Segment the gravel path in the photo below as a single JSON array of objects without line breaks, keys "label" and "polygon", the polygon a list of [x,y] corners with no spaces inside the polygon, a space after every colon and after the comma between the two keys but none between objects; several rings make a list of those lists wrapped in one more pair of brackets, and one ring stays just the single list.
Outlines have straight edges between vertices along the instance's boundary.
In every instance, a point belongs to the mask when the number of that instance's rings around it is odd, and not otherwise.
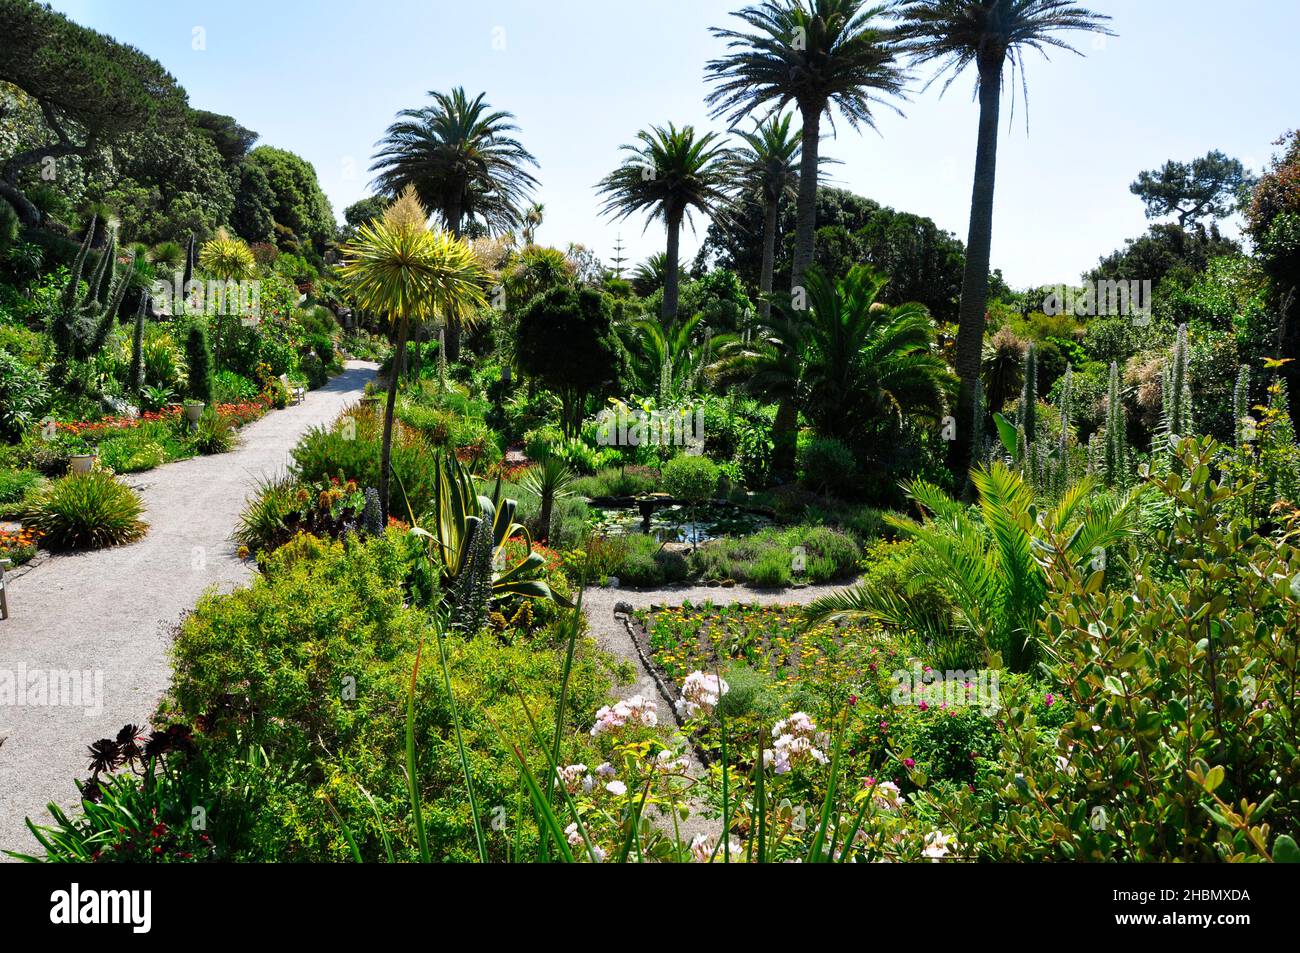
[{"label": "gravel path", "polygon": [[38,846],[23,824],[28,815],[39,823],[49,819],[45,807],[52,799],[69,808],[78,801],[74,781],[87,775],[86,747],[97,738],[114,736],[124,723],[146,724],[170,681],[170,629],[209,586],[227,591],[248,580],[252,570],[238,559],[230,537],[245,501],[261,480],[285,470],[291,449],[309,427],[330,421],[359,397],[377,365],[350,361],[345,372],[320,389],[307,393],[304,403],[271,413],[240,431],[240,445],[231,453],[182,461],[124,479],[141,494],[150,528],[145,539],[131,546],[52,558],[9,585],[10,618],[0,623],[0,682],[50,670],[89,672],[82,684],[99,706],[39,703],[33,691],[25,692],[28,704],[7,703],[0,692],[0,848],[30,852]]},{"label": "gravel path", "polygon": [[[697,606],[709,600],[716,605],[737,603],[780,604],[806,604],[822,596],[849,587],[850,583],[781,589],[754,589],[746,587],[677,586],[643,591],[607,588],[590,588],[583,594],[583,609],[587,616],[590,633],[600,647],[617,658],[632,663],[636,674],[631,684],[616,687],[612,693],[617,699],[639,694],[655,702],[660,725],[669,726],[675,724],[675,714],[645,666],[622,619],[614,614],[615,605],[624,601],[638,610],[652,605],[677,606],[688,600]],[[692,815],[678,827],[684,841],[689,842],[698,833],[717,841],[722,822],[701,816],[702,804],[691,802]],[[692,776],[701,777],[706,770],[688,746]],[[668,832],[668,822],[658,817],[657,821]]]}]

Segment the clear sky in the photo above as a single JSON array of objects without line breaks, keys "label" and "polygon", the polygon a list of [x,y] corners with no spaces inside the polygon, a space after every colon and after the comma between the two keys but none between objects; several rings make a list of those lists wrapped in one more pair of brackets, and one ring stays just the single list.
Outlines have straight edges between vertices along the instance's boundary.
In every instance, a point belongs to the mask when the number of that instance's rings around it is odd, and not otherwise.
[{"label": "clear sky", "polygon": [[[618,225],[601,219],[593,184],[618,163],[618,147],[645,125],[672,121],[721,130],[704,109],[704,63],[722,49],[707,27],[726,25],[743,0],[422,0],[54,0],[53,7],[158,59],[188,91],[193,106],[231,115],[271,143],[312,161],[337,214],[367,193],[371,153],[397,109],[421,104],[427,91],[461,85],[516,115],[524,144],[537,156],[546,217],[538,240],[555,245],[581,241],[607,260],[620,231],[632,262],[663,248],[663,229],[633,219]],[[1003,123],[992,261],[1014,286],[1074,280],[1099,257],[1145,230],[1142,205],[1127,189],[1140,170],[1222,149],[1258,172],[1281,134],[1300,123],[1294,70],[1300,33],[1300,1],[1284,0],[1083,0],[1092,9],[1112,16],[1116,38],[1079,37],[1083,58],[1059,51],[1047,63],[1031,53],[1029,129],[1020,103],[1012,126]],[[977,117],[972,77],[963,77],[940,99],[939,83],[922,93],[919,81],[903,118],[882,109],[878,132],[855,133],[842,124],[823,152],[844,163],[830,168],[836,184],[893,207],[930,216],[942,227],[966,238]],[[683,234],[683,255],[693,256],[705,229],[698,221],[698,235]]]}]

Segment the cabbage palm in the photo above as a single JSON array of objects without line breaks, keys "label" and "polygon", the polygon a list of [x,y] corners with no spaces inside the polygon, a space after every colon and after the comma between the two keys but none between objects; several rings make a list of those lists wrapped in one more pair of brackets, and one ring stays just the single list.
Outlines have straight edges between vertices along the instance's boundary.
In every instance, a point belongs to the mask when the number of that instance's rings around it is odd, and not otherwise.
[{"label": "cabbage palm", "polygon": [[[251,249],[242,239],[230,236],[226,229],[220,228],[213,239],[205,243],[199,251],[199,263],[204,270],[224,283],[254,278],[256,274],[256,263]],[[221,370],[223,317],[228,309],[223,307],[220,312],[214,314],[216,337],[214,351],[215,370]],[[224,289],[223,296],[230,294],[230,289]]]},{"label": "cabbage palm", "polygon": [[678,127],[670,122],[667,127],[655,126],[637,133],[638,144],[622,145],[625,162],[598,183],[597,192],[606,198],[602,213],[621,221],[640,211],[648,214],[647,226],[657,219],[664,221],[667,231],[662,317],[665,324],[673,324],[677,316],[679,277],[679,236],[683,220],[692,224],[692,211],[710,215],[727,204],[725,169],[729,154],[716,133],[697,134],[693,126]]},{"label": "cabbage palm", "polygon": [[[528,168],[538,166],[535,157],[512,135],[518,131],[512,113],[491,109],[482,93],[471,99],[460,86],[447,93],[430,91],[431,105],[401,111],[378,144],[371,170],[378,173],[374,185],[385,194],[397,195],[411,185],[425,208],[434,210],[454,237],[461,238],[470,224],[497,235],[517,227],[524,221],[524,209],[538,183]],[[455,361],[459,352],[459,323],[453,319],[447,328],[448,357]]]},{"label": "cabbage palm", "polygon": [[715,116],[727,115],[733,124],[764,107],[775,113],[791,102],[796,103],[802,118],[802,141],[792,286],[800,286],[804,272],[814,259],[819,152],[822,115],[830,116],[834,106],[854,130],[863,125],[875,128],[872,106],[903,95],[907,75],[898,63],[890,32],[876,23],[888,7],[867,5],[863,0],[767,0],[734,13],[746,26],[737,30],[714,28],[712,34],[727,41],[728,54],[707,63],[706,72],[719,84],[706,99]]},{"label": "cabbage palm", "polygon": [[538,525],[543,542],[550,542],[550,525],[554,501],[571,495],[576,476],[574,472],[559,456],[547,453],[524,473],[520,486],[539,497],[540,509]]},{"label": "cabbage palm", "polygon": [[801,134],[792,128],[792,114],[778,114],[757,122],[754,131],[737,133],[743,144],[735,150],[729,171],[734,180],[738,202],[747,200],[760,202],[764,211],[763,247],[759,286],[760,295],[759,316],[761,323],[770,318],[776,243],[780,206],[783,201],[797,198],[798,168],[801,145]]},{"label": "cabbage palm", "polygon": [[[935,485],[917,480],[906,489],[923,514],[920,520],[890,514],[885,520],[916,543],[915,585],[939,586],[953,607],[952,625],[977,637],[992,664],[998,655],[1012,670],[1027,671],[1039,651],[1037,636],[1047,591],[1047,578],[1040,561],[1047,554],[1048,539],[1067,540],[1061,556],[1079,567],[1105,568],[1105,553],[1134,533],[1138,512],[1136,493],[1118,497],[1099,495],[1091,477],[1069,488],[1051,510],[1039,511],[1031,489],[1017,473],[998,461],[989,468],[975,468],[970,476],[980,498],[974,509],[953,499]],[[815,623],[844,619],[869,619],[918,631],[932,630],[933,620],[915,615],[915,603],[899,594],[860,586],[813,601],[806,611],[805,620]]]},{"label": "cabbage palm", "polygon": [[379,493],[385,516],[389,511],[389,478],[394,407],[408,338],[413,322],[443,317],[464,308],[484,305],[484,273],[468,243],[444,231],[432,232],[425,225],[428,215],[409,186],[381,218],[359,226],[355,238],[344,247],[345,260],[340,273],[358,307],[389,317],[397,332],[396,348],[389,377],[384,420]]},{"label": "cabbage palm", "polygon": [[[1057,34],[1071,30],[1110,34],[1104,25],[1108,19],[1068,0],[904,0],[896,11],[905,48],[919,62],[940,61],[938,77],[948,74],[944,90],[969,66],[976,67],[980,117],[966,257],[960,304],[956,362],[961,384],[958,405],[958,420],[965,422],[972,419],[983,344],[987,301],[1001,93],[1008,66],[1013,91],[1017,72],[1027,95],[1023,65],[1024,53],[1033,49],[1045,55],[1051,47],[1077,52]],[[974,427],[962,425],[952,446],[952,472],[964,473],[970,461]]]}]

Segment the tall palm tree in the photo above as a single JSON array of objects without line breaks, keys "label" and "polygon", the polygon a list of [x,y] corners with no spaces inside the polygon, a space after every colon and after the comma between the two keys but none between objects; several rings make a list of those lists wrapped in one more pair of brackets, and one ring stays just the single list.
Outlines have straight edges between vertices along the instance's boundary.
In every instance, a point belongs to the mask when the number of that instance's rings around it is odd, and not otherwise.
[{"label": "tall palm tree", "polygon": [[395,325],[397,337],[385,408],[379,493],[385,516],[389,510],[389,478],[394,408],[411,324],[484,304],[485,275],[468,243],[445,231],[431,232],[426,225],[429,216],[410,185],[381,218],[360,226],[353,240],[344,247],[345,260],[340,273],[357,306],[387,317]]},{"label": "tall palm tree", "polygon": [[[401,111],[380,141],[370,170],[377,173],[374,185],[380,191],[396,197],[410,184],[423,206],[436,212],[455,239],[469,231],[499,234],[520,226],[532,193],[539,181],[527,170],[538,165],[535,157],[512,135],[518,131],[512,113],[491,109],[482,93],[471,99],[460,86],[447,93],[430,91],[431,105]],[[452,321],[447,328],[448,359],[456,360],[459,353],[459,323]]]},{"label": "tall palm tree", "polygon": [[729,53],[708,63],[705,71],[719,84],[706,98],[716,117],[726,114],[733,123],[765,106],[774,112],[794,101],[802,117],[801,163],[792,274],[792,287],[800,287],[804,272],[814,259],[821,117],[828,115],[834,133],[832,107],[836,107],[852,128],[875,127],[872,106],[903,95],[907,74],[899,64],[890,31],[875,24],[888,7],[867,5],[863,0],[768,0],[735,13],[749,31],[714,28],[710,32],[727,42]]},{"label": "tall palm tree", "polygon": [[944,90],[970,65],[976,67],[980,117],[965,267],[960,304],[956,362],[961,384],[959,393],[957,439],[952,443],[950,464],[955,474],[964,474],[969,466],[975,425],[972,419],[983,344],[988,287],[1001,95],[1007,66],[1013,91],[1017,71],[1027,98],[1022,57],[1030,49],[1046,55],[1050,47],[1078,52],[1056,34],[1068,31],[1083,31],[1110,34],[1104,25],[1109,18],[1066,0],[904,0],[895,11],[901,22],[899,32],[904,46],[917,62],[939,61],[939,72],[931,81],[947,74]]},{"label": "tall palm tree", "polygon": [[758,120],[754,131],[737,133],[743,144],[735,150],[729,171],[735,183],[737,204],[746,200],[760,202],[764,211],[764,228],[759,289],[760,293],[759,318],[765,324],[770,317],[779,212],[782,201],[797,199],[798,168],[801,146],[801,134],[792,128],[793,114],[785,113]]},{"label": "tall palm tree", "polygon": [[597,192],[607,198],[602,213],[621,221],[640,211],[648,214],[647,226],[658,218],[666,224],[667,237],[662,315],[665,324],[671,325],[677,318],[679,278],[679,239],[682,220],[692,224],[692,211],[710,215],[727,204],[725,169],[730,154],[716,133],[697,134],[693,126],[677,127],[670,122],[667,127],[655,126],[637,133],[638,144],[624,144],[625,162],[598,183]]},{"label": "tall palm tree", "polygon": [[522,231],[525,245],[535,245],[536,231],[541,225],[544,219],[545,208],[544,204],[533,202],[524,213]]}]

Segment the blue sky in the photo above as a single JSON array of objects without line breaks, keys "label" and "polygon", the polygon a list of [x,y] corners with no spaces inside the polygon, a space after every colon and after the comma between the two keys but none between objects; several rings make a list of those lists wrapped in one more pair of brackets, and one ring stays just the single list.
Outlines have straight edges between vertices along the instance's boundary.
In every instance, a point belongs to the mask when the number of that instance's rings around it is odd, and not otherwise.
[{"label": "blue sky", "polygon": [[[372,148],[398,109],[421,103],[427,90],[461,86],[516,114],[524,144],[538,157],[546,219],[538,240],[559,245],[581,241],[607,260],[620,231],[633,262],[663,248],[663,230],[632,220],[617,225],[601,219],[593,184],[618,163],[618,147],[645,125],[672,121],[721,130],[704,109],[704,63],[722,49],[707,28],[726,24],[743,0],[483,0],[471,4],[446,0],[259,0],[53,0],[54,7],[85,24],[145,50],[178,78],[196,107],[232,115],[270,144],[296,152],[313,162],[336,213],[366,194]],[[1020,103],[1013,127],[1003,126],[992,261],[1014,286],[1074,280],[1099,257],[1145,229],[1142,205],[1127,189],[1140,170],[1222,149],[1258,171],[1273,152],[1271,142],[1297,123],[1294,66],[1300,7],[1294,0],[1233,0],[1230,21],[1218,0],[1092,0],[1087,5],[1114,18],[1115,38],[1080,37],[1084,58],[1057,52],[1049,62],[1029,56],[1030,103],[1028,136]],[[844,164],[830,168],[836,184],[896,208],[926,215],[965,240],[977,118],[970,77],[963,77],[940,99],[938,85],[914,93],[903,118],[882,109],[878,132],[855,133],[842,124],[822,150]],[[699,234],[684,233],[683,254],[693,256],[705,229],[698,222]]]}]

